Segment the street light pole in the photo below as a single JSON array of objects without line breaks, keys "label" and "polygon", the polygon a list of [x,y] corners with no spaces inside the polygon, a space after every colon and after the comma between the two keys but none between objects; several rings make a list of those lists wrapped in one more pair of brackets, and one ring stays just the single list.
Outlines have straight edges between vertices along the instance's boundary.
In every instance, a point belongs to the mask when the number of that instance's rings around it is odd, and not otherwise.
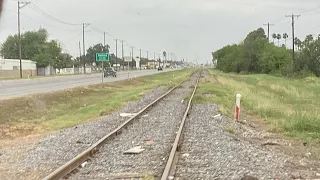
[{"label": "street light pole", "polygon": [[86,74],[86,65],[85,67],[86,63],[85,60],[86,62],[86,58],[85,55],[86,57],[85,43],[85,27],[86,27],[91,24],[87,23],[83,23],[83,57],[84,55],[83,59],[84,63],[83,61],[84,69],[84,74]]},{"label": "street light pole", "polygon": [[133,49],[135,47],[131,46],[131,50],[132,60],[132,72],[133,70],[133,58],[134,60]]},{"label": "street light pole", "polygon": [[156,56],[155,58],[156,54],[154,51],[154,67],[156,70]]},{"label": "street light pole", "polygon": [[140,48],[140,52],[139,57],[140,55],[139,60],[139,68],[141,71],[141,50]]},{"label": "street light pole", "polygon": [[121,39],[121,44],[122,52],[121,50],[122,54],[122,59],[123,63],[122,67],[123,65],[123,71],[124,69],[125,64],[124,59],[124,49],[123,45],[124,41],[122,40]]},{"label": "street light pole", "polygon": [[115,39],[116,43],[116,50],[115,54],[116,58],[115,62],[116,64],[116,69],[118,69],[117,63],[118,55],[117,56],[118,48],[118,39]]}]

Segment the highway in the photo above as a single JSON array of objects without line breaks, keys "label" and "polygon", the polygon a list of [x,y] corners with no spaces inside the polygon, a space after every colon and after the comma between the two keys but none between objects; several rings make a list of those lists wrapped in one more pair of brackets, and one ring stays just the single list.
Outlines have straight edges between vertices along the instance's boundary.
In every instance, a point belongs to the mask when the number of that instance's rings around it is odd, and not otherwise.
[{"label": "highway", "polygon": [[[82,86],[101,83],[102,76],[101,72],[97,74],[89,74],[66,76],[60,76],[44,78],[29,79],[13,80],[6,80],[0,81],[0,99],[4,99],[39,93],[44,93],[56,91]],[[155,74],[170,71],[172,71],[168,69],[163,70],[165,71],[150,70],[134,71],[129,71],[130,78]],[[110,77],[104,78],[104,82],[111,82],[128,79],[128,72],[118,72],[117,77]]]}]

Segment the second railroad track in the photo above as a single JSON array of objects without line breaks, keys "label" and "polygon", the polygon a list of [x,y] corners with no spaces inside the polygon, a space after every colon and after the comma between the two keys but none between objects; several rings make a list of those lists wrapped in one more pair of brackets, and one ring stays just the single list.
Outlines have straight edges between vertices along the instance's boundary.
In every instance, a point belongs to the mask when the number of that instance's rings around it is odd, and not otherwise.
[{"label": "second railroad track", "polygon": [[[110,132],[90,147],[66,163],[44,178],[46,180],[60,179],[64,178],[73,179],[141,179],[150,177],[152,179],[159,179],[163,180],[170,179],[175,168],[175,164],[177,160],[177,154],[184,125],[191,107],[192,100],[197,88],[199,80],[201,76],[201,70],[190,75],[190,80],[183,82],[170,90],[151,103],[146,106],[137,113],[111,132]],[[126,151],[134,148],[133,152]]]}]

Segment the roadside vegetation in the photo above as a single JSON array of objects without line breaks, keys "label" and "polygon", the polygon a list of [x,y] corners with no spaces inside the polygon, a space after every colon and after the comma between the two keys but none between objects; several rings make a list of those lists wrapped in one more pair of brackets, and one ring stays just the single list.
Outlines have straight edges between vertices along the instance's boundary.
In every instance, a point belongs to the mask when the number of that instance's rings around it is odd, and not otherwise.
[{"label": "roadside vegetation", "polygon": [[284,134],[288,136],[295,137],[305,140],[320,140],[320,103],[319,99],[320,89],[320,79],[316,77],[310,77],[295,79],[289,79],[289,78],[263,74],[241,75],[232,73],[228,74],[215,70],[209,70],[210,73],[216,77],[209,76],[201,80],[198,91],[196,103],[216,103],[220,105],[220,110],[225,114],[233,117],[235,102],[235,96],[238,92],[242,95],[241,104],[242,111],[264,121],[270,125],[270,131]]},{"label": "roadside vegetation", "polygon": [[[273,43],[268,42],[268,39],[263,29],[259,28],[257,30],[250,32],[244,40],[240,43],[226,46],[212,53],[213,59],[215,62],[217,59],[217,69],[218,69],[224,72],[232,72],[244,74],[253,73],[273,74],[286,76],[303,77],[313,75],[320,76],[320,37],[314,37],[311,35],[306,36],[305,40],[302,41],[296,37],[294,42],[295,46],[295,58],[293,62],[292,57],[292,49],[287,49],[287,42],[288,34],[284,33],[283,35],[284,41],[284,45],[279,43],[282,36],[279,34],[273,34]],[[274,42],[277,38],[277,43]]]},{"label": "roadside vegetation", "polygon": [[[200,87],[200,93],[208,93],[214,95],[204,99],[199,98],[199,102],[215,102],[219,104],[222,111],[227,114],[232,116],[235,102],[235,94],[238,93],[242,94],[242,109],[246,112],[271,124],[271,130],[303,139],[320,139],[320,103],[319,99],[320,89],[320,63],[319,59],[320,55],[320,38],[309,34],[302,42],[299,38],[294,38],[295,50],[295,57],[293,61],[292,56],[292,49],[288,49],[287,43],[290,38],[287,33],[282,34],[273,34],[269,39],[274,42],[269,42],[267,37],[262,27],[249,33],[243,41],[238,44],[228,45],[212,53],[213,58],[217,71],[209,70],[216,77],[204,80]],[[282,37],[284,44],[279,43]]]},{"label": "roadside vegetation", "polygon": [[192,69],[186,69],[184,70],[162,73],[154,75],[136,78],[132,80],[128,80],[109,83],[105,83],[104,88],[100,85],[94,85],[87,87],[82,87],[56,92],[37,95],[26,96],[24,97],[0,101],[0,125],[1,129],[0,134],[2,138],[9,137],[15,137],[22,134],[24,135],[33,134],[36,132],[47,132],[59,130],[92,120],[96,119],[100,116],[106,115],[124,106],[127,102],[140,99],[145,93],[154,88],[164,85],[173,87],[183,80],[188,79],[188,75],[192,72]]}]

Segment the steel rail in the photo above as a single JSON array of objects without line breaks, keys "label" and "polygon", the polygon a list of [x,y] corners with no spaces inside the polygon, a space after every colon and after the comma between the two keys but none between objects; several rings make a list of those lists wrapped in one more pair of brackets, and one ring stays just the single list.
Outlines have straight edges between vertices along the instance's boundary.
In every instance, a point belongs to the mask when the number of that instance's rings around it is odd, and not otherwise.
[{"label": "steel rail", "polygon": [[[172,88],[164,94],[146,106],[137,113],[137,114],[126,121],[111,132],[107,134],[107,135],[103,137],[94,144],[84,151],[63,165],[47,176],[42,179],[45,180],[57,180],[62,178],[66,176],[81,165],[84,162],[89,159],[92,155],[96,153],[100,147],[104,145],[107,140],[121,132],[121,130],[125,127],[126,127],[142,114],[151,107],[153,106],[162,99],[168,95],[185,81],[182,81],[176,86]],[[193,75],[193,74],[197,72],[194,72],[189,75],[189,77]]]},{"label": "steel rail", "polygon": [[179,128],[179,129],[174,142],[166,165],[161,177],[161,180],[168,180],[169,178],[169,176],[173,175],[175,170],[175,166],[178,160],[178,150],[180,143],[184,126],[186,120],[188,115],[191,108],[191,104],[196,91],[198,86],[199,81],[201,77],[201,72],[199,72],[199,76],[198,78],[192,94],[189,100],[188,105],[185,112],[180,125]]}]

